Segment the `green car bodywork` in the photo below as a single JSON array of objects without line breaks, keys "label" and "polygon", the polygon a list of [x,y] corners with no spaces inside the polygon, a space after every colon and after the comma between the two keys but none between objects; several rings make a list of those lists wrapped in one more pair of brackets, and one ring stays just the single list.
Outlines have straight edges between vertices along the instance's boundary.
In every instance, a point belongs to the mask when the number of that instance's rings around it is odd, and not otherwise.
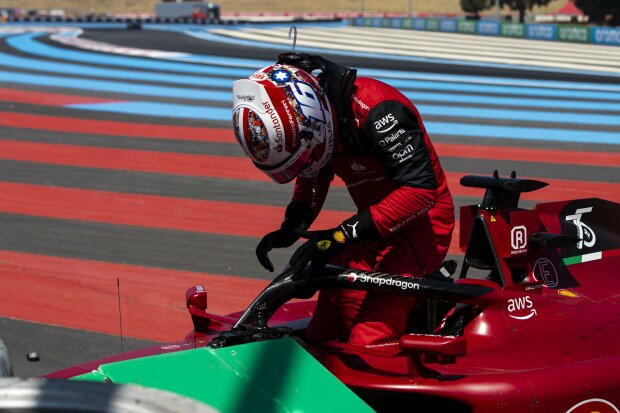
[{"label": "green car bodywork", "polygon": [[293,412],[337,412],[341,413],[352,412],[361,413],[374,411],[334,376],[293,339],[282,338],[274,340],[256,342],[221,348],[200,348],[163,354],[102,365],[95,371],[73,378],[75,380],[104,381],[119,384],[135,384],[165,390],[201,401],[225,413],[250,412],[260,413]]}]

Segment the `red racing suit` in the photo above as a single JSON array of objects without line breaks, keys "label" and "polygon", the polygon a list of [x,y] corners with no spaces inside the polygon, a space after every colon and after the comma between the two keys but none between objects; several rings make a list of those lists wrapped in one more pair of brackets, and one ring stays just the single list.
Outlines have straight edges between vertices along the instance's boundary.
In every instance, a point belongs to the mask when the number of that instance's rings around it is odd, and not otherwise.
[{"label": "red racing suit", "polygon": [[[306,202],[318,215],[335,174],[342,179],[359,211],[369,210],[380,240],[351,246],[330,262],[343,267],[419,277],[436,271],[447,254],[454,225],[454,207],[443,170],[417,110],[410,100],[394,88],[378,80],[360,77],[355,80],[351,101],[355,132],[353,136],[338,135],[332,160],[317,177],[297,177],[292,201]],[[337,337],[352,343],[365,345],[400,337],[405,332],[408,316],[415,302],[412,298],[379,293],[348,290],[332,292],[324,291],[320,293],[314,316],[308,328],[309,338],[319,340]]]}]

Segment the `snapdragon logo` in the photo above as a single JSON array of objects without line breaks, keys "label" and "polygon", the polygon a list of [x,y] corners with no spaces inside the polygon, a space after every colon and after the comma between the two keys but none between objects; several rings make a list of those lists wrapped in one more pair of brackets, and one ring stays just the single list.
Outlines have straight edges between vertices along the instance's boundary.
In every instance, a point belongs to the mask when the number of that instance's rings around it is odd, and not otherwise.
[{"label": "snapdragon logo", "polygon": [[342,274],[341,277],[343,277],[348,281],[352,283],[359,282],[373,284],[380,286],[388,286],[395,287],[399,288],[403,290],[420,290],[420,285],[414,282],[403,280],[399,280],[391,278],[377,277],[370,276],[364,273],[356,273],[352,272],[350,273]]}]

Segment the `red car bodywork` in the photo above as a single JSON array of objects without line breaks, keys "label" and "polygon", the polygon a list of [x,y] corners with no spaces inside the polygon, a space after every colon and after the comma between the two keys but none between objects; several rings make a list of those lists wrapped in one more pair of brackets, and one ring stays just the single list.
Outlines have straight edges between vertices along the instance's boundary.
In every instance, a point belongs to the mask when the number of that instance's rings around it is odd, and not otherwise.
[{"label": "red car bodywork", "polygon": [[[385,275],[342,271],[332,279],[344,288],[390,288],[396,293],[418,295],[420,305],[411,319],[412,332],[397,341],[370,347],[356,347],[334,341],[308,345],[308,351],[338,378],[378,411],[432,410],[439,412],[619,412],[620,402],[620,213],[620,205],[599,199],[588,199],[540,204],[530,211],[517,207],[520,193],[541,188],[543,183],[513,178],[505,179],[496,177],[463,177],[463,185],[486,188],[485,198],[480,205],[462,207],[460,213],[460,247],[465,254],[464,263],[456,279],[423,279],[408,291],[402,280]],[[195,328],[177,350],[209,343],[221,333],[240,331],[240,321],[255,322],[262,319],[249,311],[222,316],[207,313],[206,291],[199,286],[188,289],[187,303]],[[303,338],[303,330],[312,312],[314,301],[303,301],[284,304],[269,318],[269,326],[288,325],[292,333]],[[58,372],[48,377],[66,378],[91,370],[108,359]],[[171,350],[158,348],[136,353],[135,357]],[[304,296],[298,291],[285,296],[289,298]],[[252,339],[242,327],[244,340]],[[235,344],[224,339],[219,345]]]}]

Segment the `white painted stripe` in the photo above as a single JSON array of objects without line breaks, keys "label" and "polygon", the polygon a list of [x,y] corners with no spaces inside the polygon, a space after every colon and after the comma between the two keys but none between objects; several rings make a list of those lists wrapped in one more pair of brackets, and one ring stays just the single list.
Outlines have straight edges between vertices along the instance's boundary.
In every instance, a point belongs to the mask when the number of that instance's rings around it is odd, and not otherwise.
[{"label": "white painted stripe", "polygon": [[594,252],[596,253],[584,254],[582,257],[582,263],[592,261],[598,260],[602,259],[602,252]]},{"label": "white painted stripe", "polygon": [[65,32],[50,36],[51,39],[57,42],[67,45],[83,49],[107,53],[112,53],[133,56],[156,58],[177,58],[187,56],[186,53],[171,52],[149,49],[142,49],[118,46],[108,43],[77,37],[82,34],[81,30],[75,31],[69,32]]},{"label": "white painted stripe", "polygon": [[75,28],[58,26],[57,27],[49,26],[10,26],[0,27],[0,33],[17,34],[21,33],[36,32],[48,32],[53,33],[60,32],[75,31]]},{"label": "white painted stripe", "polygon": [[[456,35],[452,33],[426,32],[411,30],[360,28],[336,28],[324,27],[319,29],[303,27],[298,30],[297,48],[316,48],[332,50],[345,50],[355,52],[424,58],[533,67],[570,69],[580,71],[593,71],[620,75],[620,54],[614,49],[593,45],[583,45],[547,42],[522,39],[508,39],[477,36]],[[247,29],[213,29],[209,32],[219,36],[241,40],[290,46],[287,28],[249,28]]]},{"label": "white painted stripe", "polygon": [[376,34],[381,34],[408,41],[414,38],[437,43],[443,43],[463,45],[470,47],[498,47],[529,50],[550,51],[557,51],[571,53],[592,53],[606,56],[614,58],[618,58],[618,51],[612,47],[592,44],[570,43],[551,41],[490,36],[481,36],[466,34],[412,30],[406,30],[382,28],[351,27],[343,29],[348,32],[354,33],[358,36],[366,36],[370,33]]},{"label": "white painted stripe", "polygon": [[[579,82],[527,79],[467,75],[463,74],[456,75],[440,73],[430,73],[415,71],[389,70],[373,69],[358,67],[358,74],[365,76],[383,78],[400,79],[423,80],[442,82],[449,82],[468,83],[486,85],[520,86],[552,89],[583,90],[620,92],[620,85],[614,84]],[[192,55],[184,60],[194,63],[220,64],[226,66],[255,68],[269,65],[274,62],[267,60],[263,61],[237,58],[234,59],[207,55]],[[209,41],[217,41],[223,38],[212,35],[207,31],[185,31],[184,33],[189,36]]]},{"label": "white painted stripe", "polygon": [[[536,41],[528,40],[522,40],[518,43],[513,41],[493,43],[487,41],[488,37],[471,36],[467,41],[456,40],[451,33],[444,33],[447,35],[439,38],[419,36],[425,32],[399,30],[395,36],[391,34],[396,31],[375,35],[377,41],[373,43],[385,45],[386,41],[407,46],[411,49],[432,51],[440,48],[461,54],[464,49],[478,55],[509,57],[515,56],[531,58],[537,60],[551,59],[561,61],[588,62],[590,58],[595,56],[600,59],[604,59],[611,65],[615,66],[620,65],[620,52],[611,53],[608,48],[603,51],[596,49],[591,50],[586,49],[578,53],[573,49],[564,48],[565,43],[560,43],[556,46],[550,41],[543,48]],[[355,41],[361,38],[368,37],[369,33],[355,32],[345,29],[331,29],[327,36],[332,37],[336,30],[340,39]],[[300,33],[315,36],[325,36],[325,30],[313,29],[305,29]]]}]

